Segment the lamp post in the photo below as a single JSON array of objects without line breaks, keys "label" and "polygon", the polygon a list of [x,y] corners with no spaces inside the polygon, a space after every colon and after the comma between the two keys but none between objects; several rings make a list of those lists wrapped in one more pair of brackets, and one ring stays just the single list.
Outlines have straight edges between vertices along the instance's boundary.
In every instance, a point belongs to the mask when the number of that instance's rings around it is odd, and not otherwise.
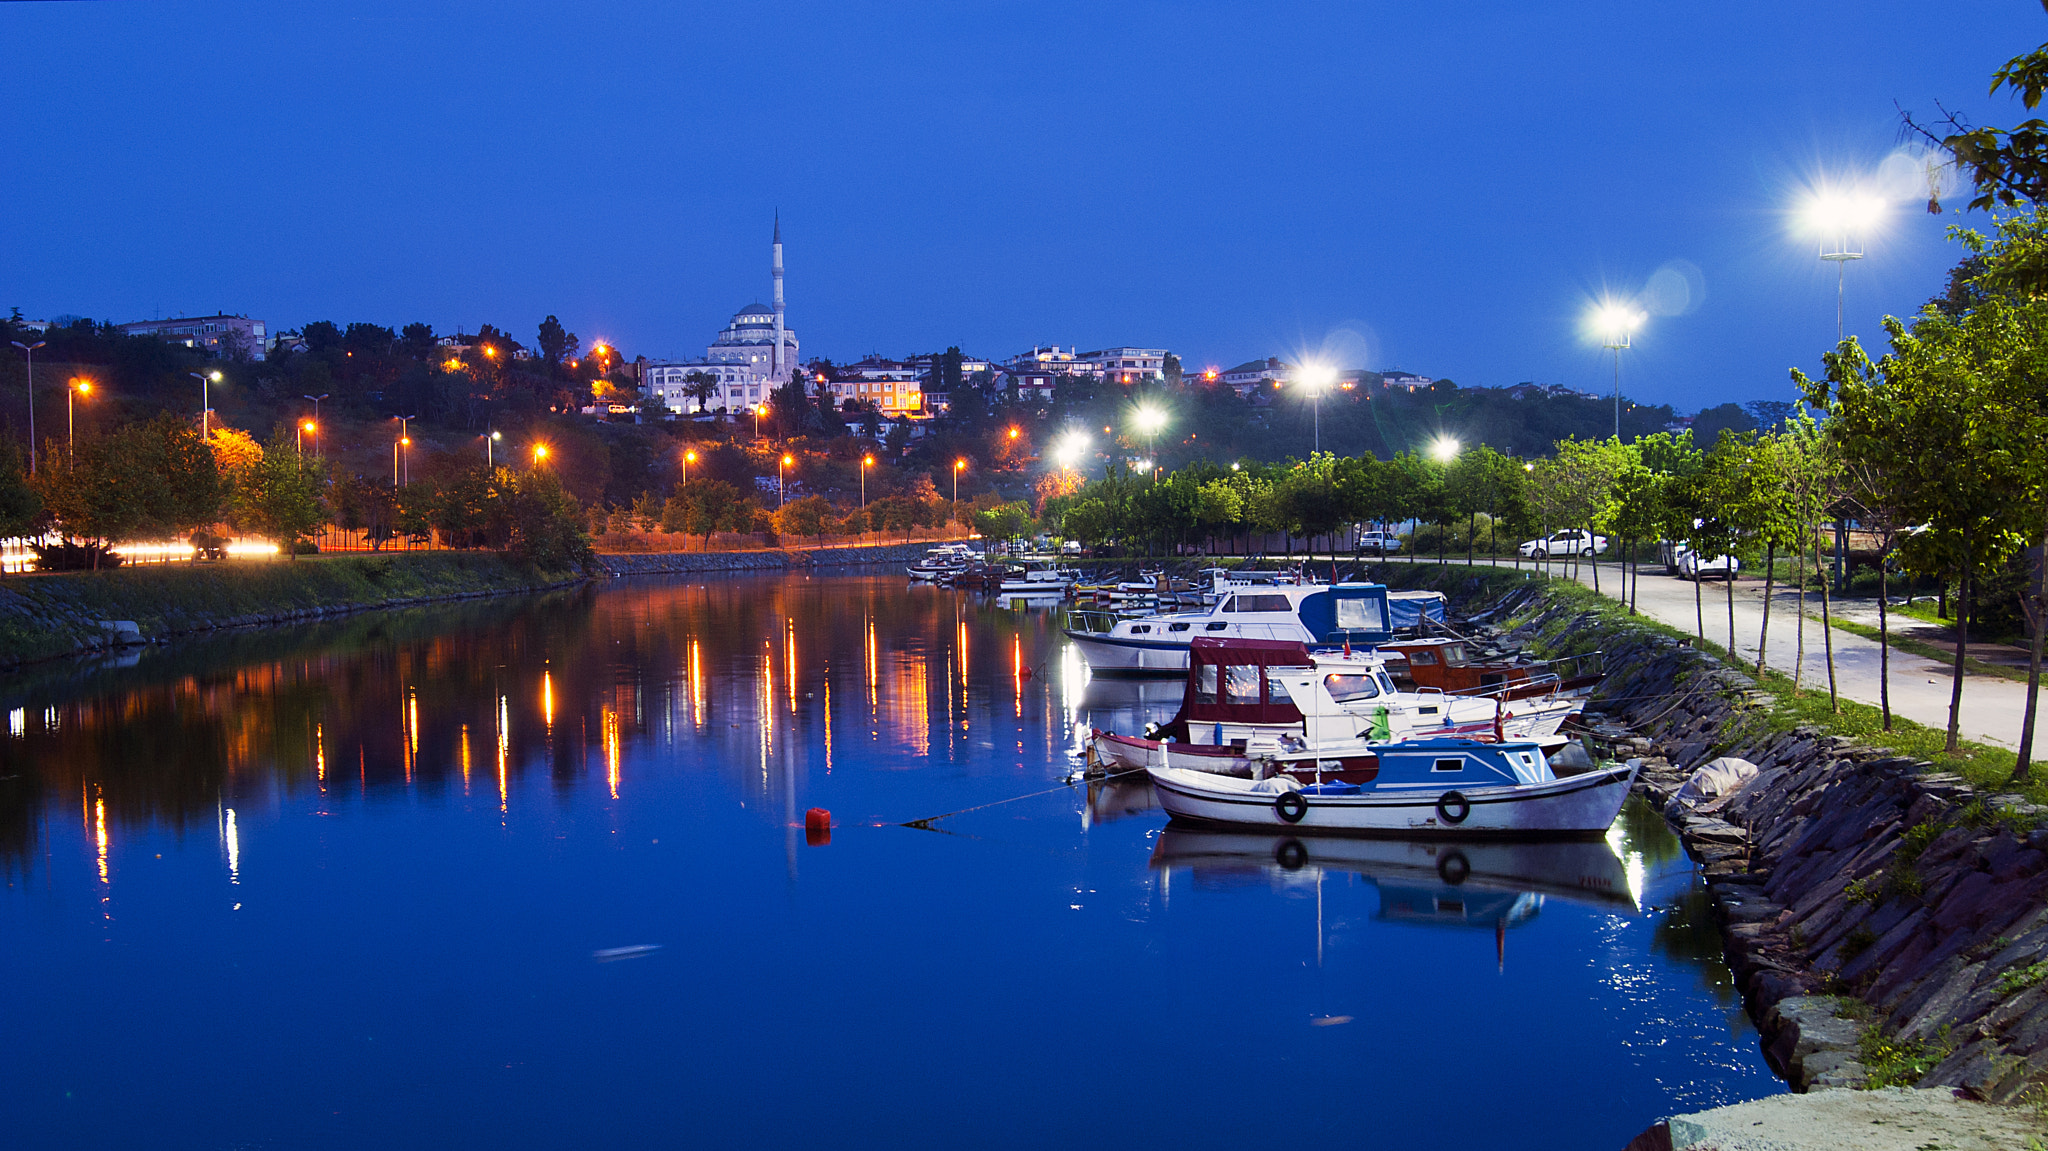
[{"label": "lamp post", "polygon": [[[297,448],[299,456],[303,459],[303,439],[306,434],[317,434],[317,425],[314,420],[300,421],[297,431]],[[318,442],[316,437],[316,454]]]},{"label": "lamp post", "polygon": [[874,465],[875,460],[873,454],[868,454],[863,457],[860,475],[860,506],[864,511],[866,502],[865,495],[865,477],[868,469]]},{"label": "lamp post", "polygon": [[1320,452],[1320,396],[1335,380],[1335,370],[1324,366],[1316,365],[1303,370],[1300,378],[1310,392],[1312,404],[1312,454]]},{"label": "lamp post", "polygon": [[1643,317],[1640,313],[1624,305],[1607,303],[1595,311],[1595,323],[1603,341],[1602,346],[1614,353],[1614,403],[1613,434],[1618,440],[1620,405],[1619,378],[1620,352],[1631,347],[1632,332],[1640,324]]},{"label": "lamp post", "polygon": [[416,414],[409,416],[400,416],[394,417],[401,422],[401,437],[399,443],[405,450],[403,454],[404,462],[404,481],[409,486],[409,420],[419,418]]},{"label": "lamp post", "polygon": [[766,410],[766,404],[756,404],[754,407],[754,412],[756,427],[756,440],[761,439],[760,426],[760,421]]},{"label": "lamp post", "polygon": [[688,467],[690,463],[695,462],[697,458],[697,454],[694,449],[689,449],[684,452],[682,458],[682,482],[687,485],[688,479]]},{"label": "lamp post", "polygon": [[1157,469],[1154,454],[1154,440],[1156,433],[1165,424],[1166,416],[1163,411],[1155,407],[1148,406],[1139,409],[1136,415],[1136,422],[1147,438],[1147,470],[1152,473],[1152,479],[1156,483]]},{"label": "lamp post", "polygon": [[1804,214],[1809,230],[1819,236],[1819,259],[1836,264],[1838,273],[1837,310],[1837,343],[1845,338],[1844,320],[1845,271],[1847,262],[1864,258],[1861,233],[1873,226],[1882,212],[1882,203],[1874,197],[1850,192],[1823,192],[1814,196],[1806,206]]},{"label": "lamp post", "polygon": [[[315,408],[313,420],[317,426],[320,418],[320,404],[324,399],[329,398],[329,394],[324,393],[319,395],[304,395],[303,397],[312,402]],[[316,439],[316,454],[320,452],[319,443]]]},{"label": "lamp post", "polygon": [[784,501],[784,475],[786,468],[794,463],[793,457],[785,452],[778,460],[778,509],[782,508]]},{"label": "lamp post", "polygon": [[46,341],[38,341],[33,344],[26,344],[12,340],[13,346],[24,350],[27,366],[28,422],[29,440],[29,472],[32,477],[36,472],[37,449],[34,426],[33,381],[33,350],[46,346]]},{"label": "lamp post", "polygon": [[73,399],[79,395],[88,395],[92,389],[91,381],[81,378],[73,378],[67,388],[67,455],[75,449],[75,420],[73,410]]},{"label": "lamp post", "polygon": [[957,513],[958,493],[958,484],[961,471],[967,466],[967,461],[963,458],[956,458],[953,465],[953,503]]},{"label": "lamp post", "polygon": [[545,444],[537,444],[533,449],[533,455],[536,467],[543,465],[549,454],[549,447]]},{"label": "lamp post", "polygon": [[493,474],[495,473],[494,456],[494,443],[502,439],[502,434],[494,429],[485,434],[479,436],[486,442],[487,456],[487,470]]},{"label": "lamp post", "polygon": [[210,382],[220,382],[224,377],[220,371],[216,370],[208,373],[188,373],[192,378],[199,379],[202,383],[202,440],[210,437]]}]

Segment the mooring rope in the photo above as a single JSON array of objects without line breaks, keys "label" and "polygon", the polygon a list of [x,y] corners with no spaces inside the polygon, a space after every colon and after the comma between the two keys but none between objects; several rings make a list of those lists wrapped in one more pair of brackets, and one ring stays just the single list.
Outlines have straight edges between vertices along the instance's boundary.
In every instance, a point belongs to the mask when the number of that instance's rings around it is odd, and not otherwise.
[{"label": "mooring rope", "polygon": [[[1075,776],[1070,774],[1066,781],[1055,787],[998,800],[942,814],[905,822],[899,826],[929,830],[941,830],[930,826],[935,822],[955,816],[1057,792],[1071,790]],[[1111,779],[1144,771],[1143,767],[1103,775],[1102,779]]]}]

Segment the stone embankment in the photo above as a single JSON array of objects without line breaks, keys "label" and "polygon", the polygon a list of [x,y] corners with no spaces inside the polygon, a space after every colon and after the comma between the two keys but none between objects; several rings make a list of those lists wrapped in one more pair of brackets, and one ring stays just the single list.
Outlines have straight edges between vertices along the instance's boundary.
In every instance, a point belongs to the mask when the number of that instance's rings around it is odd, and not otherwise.
[{"label": "stone embankment", "polygon": [[[1638,790],[1663,810],[1701,870],[1722,924],[1726,956],[1771,1063],[1797,1091],[1876,1084],[1946,1089],[1978,1101],[2042,1104],[2048,1086],[2048,831],[2038,826],[2047,812],[2014,794],[1986,793],[1923,762],[1807,727],[1781,730],[1771,722],[1771,698],[1748,677],[1684,642],[1570,595],[1552,596],[1541,584],[1467,580],[1453,597],[1467,617],[1502,624],[1506,637],[1547,655],[1603,650],[1609,675],[1585,713],[1591,731],[1618,755],[1642,760]],[[1696,770],[1721,756],[1747,762],[1730,767],[1737,780],[1721,795],[1684,788]],[[2041,1128],[2039,1113],[2013,1110],[2029,1132]]]},{"label": "stone embankment", "polygon": [[909,563],[924,557],[929,550],[946,541],[933,541],[899,544],[726,552],[602,553],[596,557],[602,568],[613,577],[653,574],[767,571],[893,563]]}]

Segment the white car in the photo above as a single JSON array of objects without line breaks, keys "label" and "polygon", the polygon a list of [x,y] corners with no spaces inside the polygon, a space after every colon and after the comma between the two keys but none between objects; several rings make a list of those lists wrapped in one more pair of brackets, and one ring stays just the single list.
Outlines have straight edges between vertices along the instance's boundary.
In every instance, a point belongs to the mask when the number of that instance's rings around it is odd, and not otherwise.
[{"label": "white car", "polygon": [[1683,542],[1660,541],[1659,558],[1669,575],[1691,580],[1714,579],[1734,579],[1740,570],[1740,562],[1733,556],[1725,555],[1704,559]]},{"label": "white car", "polygon": [[1555,533],[1548,537],[1527,541],[1519,545],[1518,549],[1523,558],[1546,559],[1555,556],[1577,555],[1591,558],[1604,552],[1608,546],[1608,538],[1582,530],[1569,530]]},{"label": "white car", "polygon": [[1367,531],[1360,534],[1356,549],[1361,552],[1373,552],[1381,555],[1402,550],[1402,539],[1393,533],[1381,531]]}]

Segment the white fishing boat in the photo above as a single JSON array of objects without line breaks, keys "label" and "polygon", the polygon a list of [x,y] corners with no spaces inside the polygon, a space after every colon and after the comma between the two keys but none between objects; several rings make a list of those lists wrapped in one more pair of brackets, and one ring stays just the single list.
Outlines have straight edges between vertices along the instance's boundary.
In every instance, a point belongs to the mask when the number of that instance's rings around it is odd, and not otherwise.
[{"label": "white fishing boat", "polygon": [[1166,765],[1169,752],[1175,765],[1250,777],[1261,758],[1314,759],[1314,750],[1327,744],[1351,749],[1380,742],[1449,735],[1483,739],[1524,739],[1540,742],[1548,751],[1563,746],[1560,725],[1583,706],[1583,700],[1564,696],[1512,699],[1447,694],[1441,691],[1399,691],[1376,652],[1311,651],[1299,642],[1197,639],[1191,643],[1191,662],[1179,711],[1168,722],[1148,726],[1141,736],[1092,727],[1085,749],[1092,767],[1109,773]]},{"label": "white fishing boat", "polygon": [[930,549],[924,558],[907,567],[908,574],[914,579],[933,581],[944,579],[982,559],[982,555],[966,544],[954,543]]},{"label": "white fishing boat", "polygon": [[1151,768],[1148,773],[1161,806],[1177,821],[1196,824],[1407,836],[1540,837],[1593,836],[1607,832],[1625,801],[1640,761],[1561,778],[1553,774],[1541,746],[1529,741],[1486,742],[1444,737],[1377,745],[1370,767],[1333,768],[1327,777],[1310,783],[1284,772],[1256,781],[1177,767]]},{"label": "white fishing boat", "polygon": [[1014,571],[1005,577],[999,585],[999,591],[1005,595],[1063,595],[1073,581],[1065,572],[1051,566],[1034,566],[1021,571]]},{"label": "white fishing boat", "polygon": [[1308,645],[1369,647],[1391,639],[1387,588],[1376,583],[1279,585],[1234,591],[1209,607],[1123,619],[1112,613],[1075,611],[1064,630],[1096,673],[1184,674],[1189,667],[1188,646],[1196,637],[1298,641]]}]

